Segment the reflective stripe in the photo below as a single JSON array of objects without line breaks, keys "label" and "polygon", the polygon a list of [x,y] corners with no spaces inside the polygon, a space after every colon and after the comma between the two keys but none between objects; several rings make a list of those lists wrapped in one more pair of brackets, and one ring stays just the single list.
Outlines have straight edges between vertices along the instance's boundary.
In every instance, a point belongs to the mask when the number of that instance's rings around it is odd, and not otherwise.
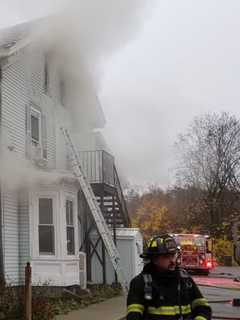
[{"label": "reflective stripe", "polygon": [[193,300],[192,305],[192,309],[193,309],[198,306],[209,306],[209,305],[208,301],[204,298],[200,298]]},{"label": "reflective stripe", "polygon": [[[148,312],[149,314],[158,315],[175,315],[180,314],[180,307],[176,305],[177,306],[163,306],[156,308],[152,307],[148,307]],[[181,306],[182,315],[183,314],[187,314],[191,313],[191,308],[190,304],[186,305]]]},{"label": "reflective stripe", "polygon": [[155,240],[150,243],[151,248],[156,247],[157,247],[157,241]]},{"label": "reflective stripe", "polygon": [[144,305],[138,304],[132,304],[128,306],[127,309],[127,313],[133,312],[137,312],[143,314],[144,309]]},{"label": "reflective stripe", "polygon": [[196,320],[206,320],[208,319],[202,316],[197,316],[193,319]]}]

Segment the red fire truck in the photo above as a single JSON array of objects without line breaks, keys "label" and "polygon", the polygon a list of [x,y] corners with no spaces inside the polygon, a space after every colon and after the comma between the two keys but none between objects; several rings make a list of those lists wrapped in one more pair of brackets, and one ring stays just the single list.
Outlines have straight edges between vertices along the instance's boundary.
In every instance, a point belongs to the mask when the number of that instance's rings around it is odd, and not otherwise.
[{"label": "red fire truck", "polygon": [[179,246],[180,246],[181,254],[180,258],[181,266],[187,270],[192,271],[203,274],[209,274],[209,271],[215,266],[215,262],[212,251],[212,240],[209,236],[205,235],[197,234],[174,234],[174,236]]}]

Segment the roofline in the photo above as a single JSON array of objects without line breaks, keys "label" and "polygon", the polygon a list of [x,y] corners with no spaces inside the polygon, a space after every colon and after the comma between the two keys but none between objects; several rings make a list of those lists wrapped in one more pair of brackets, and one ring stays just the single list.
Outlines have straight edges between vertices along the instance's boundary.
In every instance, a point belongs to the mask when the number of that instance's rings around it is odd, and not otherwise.
[{"label": "roofline", "polygon": [[[32,31],[30,27],[29,28],[29,34],[24,35],[22,39],[17,40],[17,38],[15,44],[9,48],[0,48],[0,59],[8,57],[25,47],[30,43],[32,42],[32,35],[31,37]],[[0,36],[2,32],[5,32],[20,28],[22,28],[25,26],[35,26],[39,24],[39,25],[44,21],[46,21],[48,17],[43,17],[41,18],[33,19],[29,21],[25,21],[20,23],[18,23],[9,27],[3,28],[0,29]],[[7,45],[7,40],[6,43]]]},{"label": "roofline", "polygon": [[31,40],[29,36],[27,39],[17,41],[15,45],[8,49],[4,48],[0,48],[0,59],[6,58],[14,54],[18,51],[22,49],[31,43]]}]

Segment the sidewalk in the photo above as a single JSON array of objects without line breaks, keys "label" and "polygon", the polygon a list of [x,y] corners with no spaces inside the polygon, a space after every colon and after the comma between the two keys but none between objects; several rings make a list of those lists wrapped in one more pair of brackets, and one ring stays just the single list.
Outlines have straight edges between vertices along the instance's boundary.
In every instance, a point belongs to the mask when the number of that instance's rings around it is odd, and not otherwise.
[{"label": "sidewalk", "polygon": [[123,318],[126,314],[126,297],[122,296],[118,297],[116,297],[105,301],[98,304],[91,305],[83,309],[80,309],[69,313],[69,314],[65,315],[61,315],[56,317],[56,320],[102,320],[100,319],[109,320],[119,320]]}]

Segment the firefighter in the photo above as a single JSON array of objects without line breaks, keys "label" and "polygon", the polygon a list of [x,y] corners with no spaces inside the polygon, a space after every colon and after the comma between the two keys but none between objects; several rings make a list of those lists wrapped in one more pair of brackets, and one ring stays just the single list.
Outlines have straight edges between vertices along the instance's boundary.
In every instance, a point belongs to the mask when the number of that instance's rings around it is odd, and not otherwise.
[{"label": "firefighter", "polygon": [[177,263],[178,259],[178,247],[173,237],[167,234],[155,236],[148,242],[146,250],[140,256],[147,261],[142,271],[139,275],[132,279],[127,299],[127,320],[141,320],[145,319],[152,320],[168,319],[181,320],[189,319],[198,320],[207,320],[211,319],[211,309],[207,301],[202,295],[199,289],[193,280],[185,270],[179,268]]}]

